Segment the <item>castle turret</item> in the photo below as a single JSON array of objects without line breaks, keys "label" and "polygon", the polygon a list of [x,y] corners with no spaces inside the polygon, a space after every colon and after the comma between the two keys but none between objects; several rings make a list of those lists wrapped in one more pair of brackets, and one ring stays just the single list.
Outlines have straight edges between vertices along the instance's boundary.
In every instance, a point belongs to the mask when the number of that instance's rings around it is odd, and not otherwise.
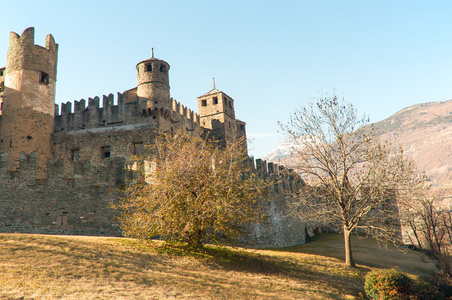
[{"label": "castle turret", "polygon": [[168,76],[170,65],[166,62],[153,57],[137,64],[137,94],[139,101],[143,101],[147,111],[151,110],[160,109],[171,111],[172,107],[172,104],[170,100],[169,83],[169,76]]},{"label": "castle turret", "polygon": [[25,30],[21,36],[11,31],[6,66],[4,72],[4,87],[2,111],[2,124],[0,134],[0,152],[3,157],[8,157],[8,170],[13,171],[19,171],[19,156],[21,151],[27,154],[35,152],[37,159],[37,179],[45,179],[47,162],[51,157],[51,135],[53,131],[56,76],[58,47],[52,35],[47,35],[44,47],[34,44],[34,28],[30,27]]}]

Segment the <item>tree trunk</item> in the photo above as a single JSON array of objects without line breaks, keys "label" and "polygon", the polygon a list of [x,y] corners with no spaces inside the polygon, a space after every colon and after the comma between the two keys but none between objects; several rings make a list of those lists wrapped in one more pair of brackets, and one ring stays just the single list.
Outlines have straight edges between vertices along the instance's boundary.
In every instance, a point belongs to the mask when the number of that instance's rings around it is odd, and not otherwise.
[{"label": "tree trunk", "polygon": [[353,259],[351,245],[351,239],[350,234],[351,232],[347,229],[346,229],[344,225],[344,233],[345,251],[345,261],[346,265],[352,267],[356,267],[355,263]]}]

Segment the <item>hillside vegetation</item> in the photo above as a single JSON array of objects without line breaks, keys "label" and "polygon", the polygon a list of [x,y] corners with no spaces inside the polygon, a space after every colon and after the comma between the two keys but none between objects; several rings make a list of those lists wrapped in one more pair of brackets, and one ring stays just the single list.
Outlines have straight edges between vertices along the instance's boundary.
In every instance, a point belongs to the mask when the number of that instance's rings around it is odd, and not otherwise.
[{"label": "hillside vegetation", "polygon": [[354,238],[357,269],[346,268],[341,259],[343,255],[343,242],[340,235],[321,235],[308,244],[288,248],[260,250],[252,249],[207,247],[203,252],[194,252],[175,246],[166,248],[161,242],[141,243],[131,239],[70,236],[54,236],[19,234],[0,234],[0,299],[209,299],[362,299],[365,273],[375,268],[398,266],[403,271],[414,276],[434,273],[434,265],[418,252],[403,253],[394,248],[379,248],[374,240]]}]

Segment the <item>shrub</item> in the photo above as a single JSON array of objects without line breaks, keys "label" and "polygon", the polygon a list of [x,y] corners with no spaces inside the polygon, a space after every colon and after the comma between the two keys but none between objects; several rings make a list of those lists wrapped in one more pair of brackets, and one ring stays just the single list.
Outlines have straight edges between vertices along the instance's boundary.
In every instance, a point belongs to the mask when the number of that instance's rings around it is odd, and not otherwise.
[{"label": "shrub", "polygon": [[445,278],[437,277],[432,278],[428,277],[421,277],[413,283],[413,291],[416,296],[415,300],[416,299],[429,300],[433,300],[452,299],[452,287]]},{"label": "shrub", "polygon": [[387,300],[397,300],[410,299],[410,295],[411,287],[410,289],[411,280],[403,273],[396,269],[386,269],[382,270],[377,270],[369,272],[366,276],[365,281],[365,291],[370,299]]}]

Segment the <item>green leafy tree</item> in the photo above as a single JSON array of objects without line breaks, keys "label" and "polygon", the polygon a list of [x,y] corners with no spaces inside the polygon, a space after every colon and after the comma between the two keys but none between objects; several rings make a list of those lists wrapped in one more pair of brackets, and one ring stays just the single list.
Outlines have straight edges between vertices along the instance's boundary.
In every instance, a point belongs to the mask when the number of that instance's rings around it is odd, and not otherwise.
[{"label": "green leafy tree", "polygon": [[292,193],[294,210],[302,219],[328,225],[344,233],[346,265],[355,266],[352,254],[351,233],[357,230],[383,239],[400,240],[400,227],[397,201],[409,196],[409,190],[415,186],[418,178],[413,164],[403,156],[401,151],[395,153],[389,145],[380,142],[368,120],[366,116],[359,118],[355,108],[351,104],[338,100],[337,96],[321,97],[316,102],[295,110],[291,115],[289,122],[280,124],[282,131],[292,137],[294,144],[290,164],[293,169],[298,172],[306,184],[301,186],[296,192]]},{"label": "green leafy tree", "polygon": [[257,221],[261,216],[257,201],[264,193],[266,184],[253,173],[241,139],[229,143],[224,147],[219,147],[217,143],[210,140],[192,136],[183,130],[172,134],[156,134],[155,143],[149,146],[149,152],[137,159],[136,164],[143,162],[143,175],[126,189],[124,201],[116,207],[121,211],[120,220],[123,231],[127,236],[147,239],[158,235],[166,240],[185,242],[194,247],[201,247],[204,243],[222,238],[235,238],[241,235],[245,224]]}]

